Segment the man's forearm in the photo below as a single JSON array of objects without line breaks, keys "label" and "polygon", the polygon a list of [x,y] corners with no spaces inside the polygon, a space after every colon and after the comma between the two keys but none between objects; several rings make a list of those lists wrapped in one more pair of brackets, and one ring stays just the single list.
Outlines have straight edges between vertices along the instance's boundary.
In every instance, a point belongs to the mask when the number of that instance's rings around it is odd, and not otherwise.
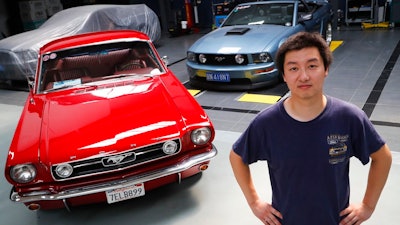
[{"label": "man's forearm", "polygon": [[390,151],[387,145],[383,145],[381,149],[371,155],[372,160],[369,172],[367,186],[363,201],[363,203],[369,207],[374,210],[387,180],[391,165],[392,160]]},{"label": "man's forearm", "polygon": [[236,179],[249,205],[250,205],[259,199],[259,197],[254,186],[251,175],[249,166],[244,163],[243,162],[240,156],[235,153],[236,152],[231,151],[230,156],[230,162]]}]

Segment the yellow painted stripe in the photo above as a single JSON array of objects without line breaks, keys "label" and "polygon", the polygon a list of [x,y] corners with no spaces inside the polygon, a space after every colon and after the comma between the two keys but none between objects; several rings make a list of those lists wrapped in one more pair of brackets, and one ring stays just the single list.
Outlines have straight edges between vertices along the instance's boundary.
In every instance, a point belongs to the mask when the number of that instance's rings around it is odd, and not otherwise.
[{"label": "yellow painted stripe", "polygon": [[278,96],[269,95],[255,94],[245,94],[239,98],[238,101],[247,102],[265,103],[268,104],[274,104],[282,97]]},{"label": "yellow painted stripe", "polygon": [[332,41],[330,44],[330,49],[332,52],[337,48],[344,42],[342,41]]},{"label": "yellow painted stripe", "polygon": [[389,23],[387,20],[386,22],[376,23],[378,24],[370,23],[363,23],[361,24],[363,29],[374,28],[386,28],[390,27]]},{"label": "yellow painted stripe", "polygon": [[194,96],[201,92],[200,90],[188,89],[189,93],[193,96]]}]

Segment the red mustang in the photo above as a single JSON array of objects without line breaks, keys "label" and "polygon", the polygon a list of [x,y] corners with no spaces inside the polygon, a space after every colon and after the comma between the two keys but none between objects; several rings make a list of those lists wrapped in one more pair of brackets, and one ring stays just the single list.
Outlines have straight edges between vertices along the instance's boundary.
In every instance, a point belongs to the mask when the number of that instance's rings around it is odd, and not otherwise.
[{"label": "red mustang", "polygon": [[18,124],[10,147],[5,169],[5,177],[13,186],[10,197],[11,201],[24,203],[30,210],[59,208],[99,202],[112,203],[145,195],[146,191],[174,182],[179,182],[185,178],[204,171],[217,152],[212,143],[215,133],[212,123],[202,108],[161,60],[154,46],[145,34],[134,31],[108,31],[67,37],[50,42],[40,49],[35,80],[30,83],[31,89]]}]

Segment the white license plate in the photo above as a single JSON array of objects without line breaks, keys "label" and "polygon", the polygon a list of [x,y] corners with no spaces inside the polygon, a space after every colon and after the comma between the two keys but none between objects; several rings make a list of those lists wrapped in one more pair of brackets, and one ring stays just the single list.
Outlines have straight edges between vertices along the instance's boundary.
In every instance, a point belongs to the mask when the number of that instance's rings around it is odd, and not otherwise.
[{"label": "white license plate", "polygon": [[105,192],[107,197],[107,201],[109,204],[134,198],[145,195],[145,193],[144,184],[142,183],[135,185],[117,189],[112,190],[108,191]]},{"label": "white license plate", "polygon": [[206,73],[206,80],[209,81],[226,82],[230,82],[230,77],[229,73]]}]

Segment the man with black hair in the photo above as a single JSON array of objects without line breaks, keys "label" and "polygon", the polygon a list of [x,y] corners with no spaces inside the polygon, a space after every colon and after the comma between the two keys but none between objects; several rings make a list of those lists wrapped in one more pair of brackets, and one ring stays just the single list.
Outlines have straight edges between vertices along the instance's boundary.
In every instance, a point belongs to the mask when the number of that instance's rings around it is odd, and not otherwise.
[{"label": "man with black hair", "polygon": [[[354,105],[324,94],[323,85],[333,58],[329,47],[321,36],[316,33],[301,32],[289,38],[279,49],[276,56],[276,63],[290,91],[290,96],[258,114],[246,130],[233,145],[230,155],[230,162],[237,181],[252,211],[264,224],[277,225],[359,225],[372,215],[387,179],[391,164],[391,153],[389,148],[373,126],[364,112]],[[362,203],[350,204],[349,166],[350,160],[354,156],[366,165],[371,160],[367,186]],[[272,203],[267,202],[259,197],[253,182],[249,165],[261,160],[267,160],[272,190]]]}]

